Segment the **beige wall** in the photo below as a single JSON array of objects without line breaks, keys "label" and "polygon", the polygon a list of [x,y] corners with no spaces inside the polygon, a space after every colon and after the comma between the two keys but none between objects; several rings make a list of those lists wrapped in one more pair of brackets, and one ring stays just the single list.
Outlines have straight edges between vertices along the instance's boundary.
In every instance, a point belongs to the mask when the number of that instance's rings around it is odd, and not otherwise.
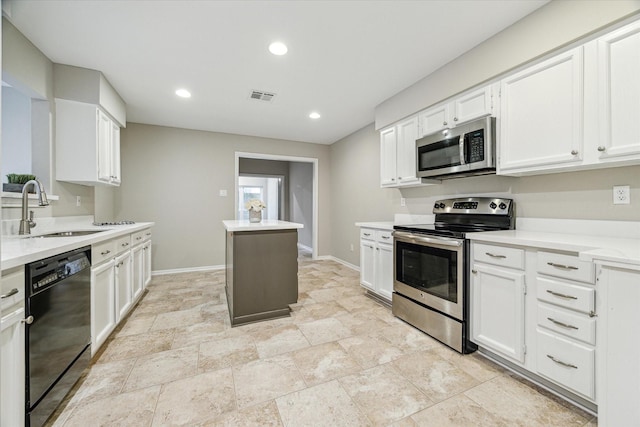
[{"label": "beige wall", "polygon": [[[518,217],[640,221],[640,166],[625,167],[524,177],[483,176],[450,180],[438,185],[404,189],[380,189],[379,163],[380,159],[379,136],[372,124],[331,145],[331,198],[332,204],[331,255],[359,266],[359,229],[354,226],[354,222],[379,221],[392,221],[396,213],[419,215],[431,214],[433,203],[440,198],[473,195],[500,195],[515,199]],[[612,205],[612,189],[613,185],[631,185],[631,205]],[[400,207],[400,197],[406,198],[406,207]],[[354,251],[350,251],[350,245],[354,245]]]},{"label": "beige wall", "polygon": [[456,94],[493,78],[537,57],[541,56],[628,16],[640,12],[640,0],[553,0],[547,4],[501,32],[472,49],[376,107],[375,116],[376,129],[379,129]]},{"label": "beige wall", "polygon": [[[314,158],[318,158],[319,172],[319,255],[329,255],[331,250],[330,233],[330,159],[328,146],[288,141],[130,123],[121,133],[122,185],[115,193],[116,217],[126,219],[156,222],[153,241],[153,270],[167,270],[194,267],[217,266],[224,264],[224,243],[225,233],[221,221],[234,218],[235,166],[235,152],[244,152]],[[219,197],[219,189],[226,189],[228,197]]]}]

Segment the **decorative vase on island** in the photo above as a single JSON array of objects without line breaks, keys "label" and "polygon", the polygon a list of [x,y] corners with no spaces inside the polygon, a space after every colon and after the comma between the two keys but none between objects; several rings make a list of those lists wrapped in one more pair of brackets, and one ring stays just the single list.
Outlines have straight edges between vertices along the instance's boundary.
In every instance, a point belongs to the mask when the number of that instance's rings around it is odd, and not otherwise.
[{"label": "decorative vase on island", "polygon": [[253,209],[249,210],[249,221],[252,223],[257,223],[261,222],[262,218],[262,211],[260,210],[251,210]]}]

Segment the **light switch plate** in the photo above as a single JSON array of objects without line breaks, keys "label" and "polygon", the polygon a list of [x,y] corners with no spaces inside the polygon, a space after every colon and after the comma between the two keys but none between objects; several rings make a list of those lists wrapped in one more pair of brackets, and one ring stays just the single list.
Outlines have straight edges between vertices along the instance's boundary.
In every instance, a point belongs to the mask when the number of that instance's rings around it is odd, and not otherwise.
[{"label": "light switch plate", "polygon": [[219,196],[224,197],[228,196],[227,195],[227,191],[226,189],[223,189],[219,190]]},{"label": "light switch plate", "polygon": [[400,203],[401,207],[407,206],[406,205],[406,198],[402,197],[401,196]]},{"label": "light switch plate", "polygon": [[630,186],[613,186],[613,204],[630,204]]}]

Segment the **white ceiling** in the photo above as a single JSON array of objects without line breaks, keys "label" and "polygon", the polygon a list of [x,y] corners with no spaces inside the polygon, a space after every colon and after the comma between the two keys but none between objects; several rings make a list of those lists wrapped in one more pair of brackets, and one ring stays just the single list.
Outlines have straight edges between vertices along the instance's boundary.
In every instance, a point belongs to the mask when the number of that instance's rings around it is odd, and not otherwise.
[{"label": "white ceiling", "polygon": [[[68,64],[102,71],[127,104],[127,121],[184,128],[329,144],[373,122],[375,106],[545,4],[549,0],[309,1],[97,1],[13,0],[8,3],[11,22],[55,63]],[[248,96],[253,89],[275,92],[278,96],[270,103],[251,101]],[[270,54],[266,47],[277,39],[288,44],[289,53],[281,58]],[[190,99],[177,98],[173,92],[183,86],[194,94]],[[317,111],[323,116],[316,121],[308,118],[310,111]]]}]

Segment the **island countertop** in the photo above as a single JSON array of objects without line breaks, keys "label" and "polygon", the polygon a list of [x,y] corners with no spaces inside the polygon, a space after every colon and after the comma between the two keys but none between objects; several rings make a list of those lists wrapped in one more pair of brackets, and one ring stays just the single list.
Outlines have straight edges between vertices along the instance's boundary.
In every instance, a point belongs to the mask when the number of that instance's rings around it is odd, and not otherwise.
[{"label": "island countertop", "polygon": [[285,221],[275,220],[262,220],[261,222],[253,223],[246,220],[224,220],[223,223],[226,230],[234,232],[241,231],[258,231],[277,230],[296,229],[300,229],[305,226],[302,224]]}]

